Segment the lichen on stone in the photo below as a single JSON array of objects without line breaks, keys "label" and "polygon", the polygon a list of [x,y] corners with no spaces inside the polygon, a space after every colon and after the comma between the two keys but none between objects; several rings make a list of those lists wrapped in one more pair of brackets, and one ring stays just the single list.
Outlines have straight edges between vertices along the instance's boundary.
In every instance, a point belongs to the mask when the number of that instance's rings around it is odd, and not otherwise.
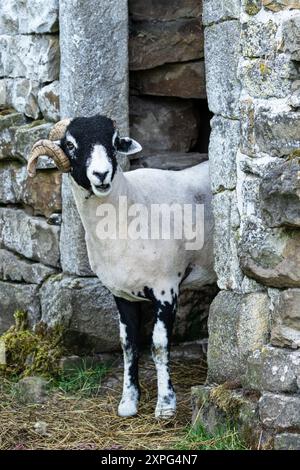
[{"label": "lichen on stone", "polygon": [[218,408],[229,416],[233,419],[237,418],[241,407],[244,403],[243,399],[235,394],[232,389],[235,386],[232,386],[226,382],[213,388],[210,392],[210,399]]},{"label": "lichen on stone", "polygon": [[0,336],[0,343],[4,344],[5,358],[5,363],[0,365],[0,373],[10,378],[17,377],[25,377],[34,375],[38,375],[47,378],[49,378],[57,375],[59,371],[59,361],[63,354],[62,339],[63,332],[61,327],[47,328],[45,324],[41,323],[37,324],[33,332],[28,326],[27,315],[25,312],[18,310],[14,313],[15,324]]}]

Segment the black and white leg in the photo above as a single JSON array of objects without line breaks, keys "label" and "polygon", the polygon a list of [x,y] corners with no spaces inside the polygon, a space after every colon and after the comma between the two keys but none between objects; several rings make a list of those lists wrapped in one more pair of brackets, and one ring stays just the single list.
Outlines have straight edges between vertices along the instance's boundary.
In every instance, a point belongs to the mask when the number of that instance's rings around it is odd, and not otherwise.
[{"label": "black and white leg", "polygon": [[169,418],[175,415],[176,407],[176,396],[170,377],[169,365],[170,349],[170,343],[177,307],[177,295],[171,291],[172,296],[170,301],[164,301],[163,296],[158,299],[153,300],[155,311],[155,322],[153,331],[152,346],[152,355],[156,368],[157,373],[158,395],[157,403],[155,411],[155,416],[158,418]]},{"label": "black and white leg", "polygon": [[138,410],[138,404],[140,396],[140,390],[138,378],[139,343],[140,304],[139,302],[132,302],[115,296],[116,303],[119,311],[120,321],[120,338],[123,351],[124,363],[124,368],[123,391],[121,400],[118,407],[118,415],[124,417],[128,417],[136,415]]}]

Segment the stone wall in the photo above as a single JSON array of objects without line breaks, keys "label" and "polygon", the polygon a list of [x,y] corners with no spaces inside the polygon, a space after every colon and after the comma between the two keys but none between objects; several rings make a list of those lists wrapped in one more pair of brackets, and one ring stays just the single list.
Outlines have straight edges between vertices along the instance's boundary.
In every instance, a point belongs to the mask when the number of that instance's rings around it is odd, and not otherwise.
[{"label": "stone wall", "polygon": [[214,114],[209,151],[212,169],[211,174],[214,194],[216,270],[221,291],[212,303],[209,319],[208,386],[194,390],[195,410],[199,409],[204,399],[206,403],[198,418],[211,429],[224,421],[226,413],[214,396],[212,383],[225,384],[222,389],[241,406],[238,421],[239,428],[250,433],[256,445],[280,448],[300,448],[299,391],[300,381],[300,302],[300,232],[299,228],[300,99],[299,51],[300,43],[300,3],[275,0],[223,0],[221,9],[217,0],[204,0],[204,7],[206,76],[209,107]]},{"label": "stone wall", "polygon": [[[146,9],[142,1],[134,0],[129,1],[131,28],[128,34],[128,8],[126,0],[120,0],[114,5],[108,0],[100,2],[93,0],[82,1],[50,0],[46,5],[40,0],[8,0],[0,5],[0,334],[12,324],[14,310],[27,310],[31,326],[41,320],[50,325],[59,322],[65,326],[67,344],[77,353],[113,351],[119,348],[117,313],[113,298],[92,273],[88,262],[83,230],[72,196],[67,176],[62,176],[48,159],[40,159],[36,179],[27,179],[26,163],[31,145],[38,139],[47,137],[53,123],[64,117],[105,113],[116,119],[122,132],[127,133],[130,125],[131,134],[141,141],[145,149],[144,159],[132,161],[132,168],[147,166],[179,169],[206,159],[205,144],[207,140],[206,98],[203,55],[203,37],[199,0],[189,0],[182,8],[182,2],[148,2]],[[216,292],[215,286],[196,293],[185,292],[182,296],[175,332],[177,340],[194,339],[207,335],[207,316],[210,303]],[[130,77],[131,101],[127,102]],[[120,163],[126,168],[128,162],[123,159]],[[145,311],[146,325],[150,315]]]}]

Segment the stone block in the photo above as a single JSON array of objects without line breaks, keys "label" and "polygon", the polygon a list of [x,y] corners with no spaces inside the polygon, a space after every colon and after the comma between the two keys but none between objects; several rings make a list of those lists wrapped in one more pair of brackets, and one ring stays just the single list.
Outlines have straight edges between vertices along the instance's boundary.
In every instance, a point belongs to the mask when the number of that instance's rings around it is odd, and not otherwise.
[{"label": "stone block", "polygon": [[140,21],[132,23],[129,39],[129,64],[130,70],[139,70],[150,69],[167,63],[184,62],[203,58],[203,36],[202,25],[200,19],[179,19],[179,20],[167,22],[155,21]]},{"label": "stone block", "polygon": [[220,114],[226,117],[238,117],[239,111],[240,84],[237,78],[237,70],[240,46],[240,25],[238,21],[233,20],[213,25],[205,28],[205,58],[207,95],[209,107],[212,112],[216,114]]},{"label": "stone block", "polygon": [[278,45],[278,37],[276,36],[279,26],[272,15],[260,15],[259,19],[257,18],[253,18],[241,23],[241,51],[243,56],[251,58],[259,57],[272,56],[277,49]]},{"label": "stone block", "polygon": [[275,166],[273,165],[266,169],[264,177],[261,182],[260,189],[261,210],[264,222],[270,227],[280,227],[284,226],[293,227],[300,227],[300,213],[299,209],[300,205],[300,159],[296,159],[289,160]]},{"label": "stone block", "polygon": [[20,209],[4,208],[0,208],[0,237],[3,247],[18,253],[30,259],[55,267],[59,266],[60,255],[59,248],[59,242],[60,228],[56,226],[47,224],[46,220],[40,217],[32,217],[24,211]]},{"label": "stone block", "polygon": [[38,33],[36,34],[55,32],[58,30],[58,0],[50,0],[46,2],[39,0],[9,0],[0,4],[0,34],[14,34],[18,33],[25,34]]},{"label": "stone block", "polygon": [[274,428],[277,430],[283,430],[291,428],[300,428],[300,395],[291,395],[275,394],[267,392],[262,395],[259,401],[259,410],[260,418],[264,426]]},{"label": "stone block", "polygon": [[58,324],[63,325],[65,330],[65,337],[66,345],[72,348],[72,353],[87,352],[102,352],[119,350],[119,330],[117,309],[113,297],[97,278],[80,278],[62,275],[58,275],[49,278],[43,285],[40,292],[42,315],[42,321],[51,326]]},{"label": "stone block", "polygon": [[285,54],[280,54],[272,58],[242,59],[239,61],[238,75],[245,90],[250,95],[255,98],[274,98],[272,97],[283,98],[291,94],[293,87],[293,82],[297,77],[298,72],[295,63],[290,60],[290,57]]},{"label": "stone block", "polygon": [[210,170],[212,190],[216,193],[225,189],[234,189],[236,184],[236,156],[239,144],[240,134],[240,122],[234,120],[226,119],[220,116],[215,116],[211,122],[211,131],[209,148]]},{"label": "stone block", "polygon": [[67,273],[71,274],[75,274],[79,276],[93,276],[94,274],[91,270],[88,257],[85,240],[85,233],[75,203],[72,192],[70,181],[68,175],[63,175],[62,194],[63,209],[62,214],[62,220],[60,242],[61,262],[62,270]]},{"label": "stone block", "polygon": [[11,107],[13,107],[17,111],[24,114],[29,117],[34,119],[38,119],[41,115],[40,110],[38,104],[37,98],[40,85],[37,81],[33,80],[25,79],[27,78],[21,79],[16,78],[14,79],[6,79],[7,87],[7,101]]},{"label": "stone block", "polygon": [[13,78],[20,78],[22,77],[44,83],[59,79],[59,44],[58,37],[53,35],[18,35],[14,36],[6,35],[0,35],[0,75]]},{"label": "stone block", "polygon": [[300,434],[292,433],[283,433],[276,435],[274,439],[274,449],[277,450],[300,450]]},{"label": "stone block", "polygon": [[61,212],[61,175],[57,170],[37,171],[36,178],[29,178],[27,172],[26,167],[16,163],[8,163],[10,164],[0,165],[0,203],[5,204],[24,204],[32,208],[34,215],[43,215],[47,217],[54,213]]},{"label": "stone block", "polygon": [[17,398],[21,404],[42,404],[46,402],[48,397],[48,382],[44,378],[36,376],[29,376],[31,377],[26,377],[20,380],[15,386],[15,390]]},{"label": "stone block", "polygon": [[217,0],[203,0],[203,24],[208,25],[212,23],[217,23],[221,21],[236,19],[239,19],[240,15],[240,0],[223,0],[220,2]]},{"label": "stone block", "polygon": [[166,21],[175,20],[179,18],[187,18],[200,17],[202,10],[202,2],[198,0],[185,0],[183,3],[182,0],[164,0],[163,2],[160,0],[149,0],[146,2],[143,0],[129,0],[129,15],[135,20],[151,20]]},{"label": "stone block", "polygon": [[7,109],[0,112],[0,160],[14,158],[15,156],[15,144],[14,146],[15,138],[15,134],[18,126],[20,126],[26,123],[26,119],[24,115],[20,113],[18,113],[11,109]]},{"label": "stone block", "polygon": [[279,291],[273,300],[273,324],[271,332],[271,342],[274,346],[296,348],[300,348],[300,312],[299,308],[300,302],[300,289],[287,289],[283,291]]},{"label": "stone block", "polygon": [[[38,120],[22,126],[18,127],[15,131],[14,147],[13,150],[15,156],[21,159],[26,162],[28,160],[30,152],[32,147],[35,142],[41,139],[47,139],[53,124],[47,123],[43,120]],[[37,169],[41,169],[56,168],[55,164],[51,158],[44,156],[40,157],[37,165]]]},{"label": "stone block", "polygon": [[254,351],[247,359],[246,373],[243,379],[243,386],[251,390],[294,393],[298,392],[298,386],[300,378],[300,351],[291,352],[290,350],[275,348],[271,346],[265,346],[259,350]]},{"label": "stone block", "polygon": [[239,246],[239,256],[240,264],[243,270],[248,276],[257,280],[263,284],[272,287],[284,288],[291,287],[300,287],[300,236],[297,230],[275,229],[268,229],[262,224],[260,220],[254,217],[249,219],[244,223]]},{"label": "stone block", "polygon": [[168,64],[148,70],[131,72],[131,94],[153,95],[162,96],[171,96],[183,98],[193,98],[206,99],[205,74],[204,61],[198,61],[194,62],[189,62],[174,64]]},{"label": "stone block", "polygon": [[40,307],[38,293],[38,286],[33,284],[27,284],[25,285],[18,282],[14,283],[5,281],[5,282],[0,281],[0,309],[1,313],[0,318],[0,335],[15,323],[14,314],[16,310],[26,311],[30,325],[34,325],[39,320],[40,314]]},{"label": "stone block", "polygon": [[153,154],[145,155],[137,159],[131,160],[131,169],[144,168],[152,168],[174,170],[179,170],[183,169],[199,164],[208,159],[208,155],[195,152],[184,153],[178,152],[161,152]]},{"label": "stone block", "polygon": [[238,247],[238,238],[239,216],[237,208],[235,192],[231,191],[224,191],[215,195],[213,199],[213,208],[215,223],[214,243],[215,261],[215,270],[218,277],[218,285],[220,289],[239,289],[243,278],[242,272],[240,268],[237,249]]},{"label": "stone block", "polygon": [[221,291],[214,300],[211,305],[208,323],[209,333],[208,360],[208,381],[211,382],[221,383],[227,380],[239,381],[246,368],[246,361],[248,357],[252,352],[261,347],[267,342],[269,333],[269,300],[267,294],[262,292],[247,294],[239,294],[228,291]]},{"label": "stone block", "polygon": [[246,154],[255,157],[265,154],[276,157],[280,157],[288,155],[299,149],[300,145],[300,113],[292,111],[285,101],[281,99],[258,100],[244,99],[241,104],[241,116],[242,120],[241,129],[241,151]]},{"label": "stone block", "polygon": [[44,265],[40,263],[32,262],[14,253],[4,249],[0,249],[0,279],[6,281],[20,282],[24,282],[30,284],[40,284],[48,277],[56,273],[56,269]]},{"label": "stone block", "polygon": [[38,96],[38,101],[39,107],[43,115],[46,120],[55,122],[59,120],[60,116],[59,105],[59,81],[55,81],[47,85],[40,90]]},{"label": "stone block", "polygon": [[162,99],[131,97],[130,108],[130,131],[133,138],[140,142],[145,153],[153,152],[170,151],[187,152],[194,146],[197,140],[199,129],[198,116],[195,108],[192,102],[178,99],[166,98]]},{"label": "stone block", "polygon": [[[300,59],[300,12],[293,12],[289,18],[283,19],[281,30],[281,36],[280,51],[290,54],[292,60],[299,61]],[[300,3],[298,3],[298,7],[300,10]]]}]

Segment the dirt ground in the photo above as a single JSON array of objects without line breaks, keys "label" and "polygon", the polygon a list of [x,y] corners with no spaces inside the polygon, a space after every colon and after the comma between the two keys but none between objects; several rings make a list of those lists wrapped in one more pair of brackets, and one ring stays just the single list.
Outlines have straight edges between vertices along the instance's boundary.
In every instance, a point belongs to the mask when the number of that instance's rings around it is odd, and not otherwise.
[{"label": "dirt ground", "polygon": [[142,395],[138,416],[131,418],[119,418],[116,413],[118,402],[121,396],[122,368],[120,363],[115,364],[104,379],[95,394],[89,398],[79,393],[66,393],[54,388],[50,390],[48,402],[41,405],[21,405],[11,391],[7,387],[3,387],[0,396],[0,449],[152,449],[171,449],[177,446],[185,436],[191,421],[190,390],[191,386],[203,383],[206,375],[205,362],[186,358],[172,360],[172,373],[173,383],[177,393],[178,409],[176,417],[168,421],[159,421],[154,418],[154,412],[156,400],[156,379],[154,367],[150,360],[143,359],[140,370]]}]

